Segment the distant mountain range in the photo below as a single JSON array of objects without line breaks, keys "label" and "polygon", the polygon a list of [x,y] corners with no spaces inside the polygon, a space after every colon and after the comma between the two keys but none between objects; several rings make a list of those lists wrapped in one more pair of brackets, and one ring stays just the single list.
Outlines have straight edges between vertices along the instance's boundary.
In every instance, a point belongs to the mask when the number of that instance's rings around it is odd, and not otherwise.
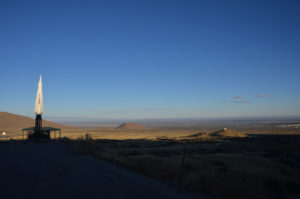
[{"label": "distant mountain range", "polygon": [[[35,120],[29,117],[15,114],[10,113],[6,112],[0,112],[0,131],[2,130],[13,129],[17,129],[19,130],[24,128],[31,127],[35,125]],[[63,125],[45,120],[43,120],[43,126],[47,126],[64,129],[73,128],[75,127],[71,127],[64,125]]]}]

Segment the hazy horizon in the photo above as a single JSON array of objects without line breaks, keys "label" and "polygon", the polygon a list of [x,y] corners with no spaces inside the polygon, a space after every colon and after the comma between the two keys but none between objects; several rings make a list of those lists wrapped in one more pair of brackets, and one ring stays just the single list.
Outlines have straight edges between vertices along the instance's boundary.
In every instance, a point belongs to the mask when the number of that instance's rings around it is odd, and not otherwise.
[{"label": "hazy horizon", "polygon": [[268,116],[260,117],[262,116],[240,117],[227,117],[197,118],[86,118],[64,117],[45,117],[45,119],[56,122],[61,123],[67,124],[86,123],[96,123],[115,122],[119,123],[130,122],[172,122],[199,121],[279,121],[283,121],[300,120],[300,115],[296,115],[294,116]]}]

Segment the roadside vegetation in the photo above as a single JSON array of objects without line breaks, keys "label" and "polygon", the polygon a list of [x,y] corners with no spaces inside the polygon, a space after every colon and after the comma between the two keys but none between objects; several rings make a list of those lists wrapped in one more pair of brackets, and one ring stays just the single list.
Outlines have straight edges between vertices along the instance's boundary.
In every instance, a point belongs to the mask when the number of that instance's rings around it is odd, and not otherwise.
[{"label": "roadside vegetation", "polygon": [[[253,198],[300,198],[300,135],[254,135],[246,137],[214,139],[200,139],[194,136],[184,139],[177,139],[165,137],[159,137],[150,140],[146,139],[133,139],[123,140],[101,139],[94,140],[89,134],[86,134],[75,140],[64,139],[72,151],[77,154],[84,155],[90,155],[128,168],[144,174],[161,180],[166,181],[181,190],[188,190],[194,192],[207,193],[218,199]],[[182,163],[185,146],[186,148],[183,168]]]}]

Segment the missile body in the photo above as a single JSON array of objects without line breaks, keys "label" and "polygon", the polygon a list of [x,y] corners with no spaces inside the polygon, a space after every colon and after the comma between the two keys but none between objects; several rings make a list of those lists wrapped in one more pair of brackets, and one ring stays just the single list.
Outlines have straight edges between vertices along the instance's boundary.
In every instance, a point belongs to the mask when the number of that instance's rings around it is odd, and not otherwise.
[{"label": "missile body", "polygon": [[35,115],[42,115],[44,112],[43,100],[42,85],[42,78],[41,75],[38,83],[37,97],[36,95],[36,98],[35,105],[34,109]]}]

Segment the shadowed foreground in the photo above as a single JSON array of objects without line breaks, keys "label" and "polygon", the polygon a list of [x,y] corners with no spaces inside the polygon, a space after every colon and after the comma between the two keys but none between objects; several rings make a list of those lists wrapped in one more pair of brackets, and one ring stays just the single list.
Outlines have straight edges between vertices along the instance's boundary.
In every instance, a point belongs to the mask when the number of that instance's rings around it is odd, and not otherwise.
[{"label": "shadowed foreground", "polygon": [[200,198],[199,196],[183,194],[179,196],[174,188],[169,187],[162,183],[130,171],[91,157],[73,155],[63,144],[0,144],[1,157],[0,170],[1,168],[0,189],[1,198],[90,198],[184,198]]},{"label": "shadowed foreground", "polygon": [[[184,137],[180,140],[174,139],[163,138],[155,140],[137,139],[131,140],[94,140],[87,134],[81,139],[66,141],[71,150],[78,154],[90,155],[97,158],[113,162],[133,170],[158,179],[169,180],[175,183],[181,183],[183,189],[199,193],[207,193],[217,199],[251,199],[255,198],[266,199],[282,198],[299,199],[300,193],[300,135],[254,135],[242,136],[238,133],[231,131],[218,131],[210,135],[199,133]],[[184,165],[182,163],[183,157],[185,157]],[[229,137],[233,135],[239,137]]]}]

